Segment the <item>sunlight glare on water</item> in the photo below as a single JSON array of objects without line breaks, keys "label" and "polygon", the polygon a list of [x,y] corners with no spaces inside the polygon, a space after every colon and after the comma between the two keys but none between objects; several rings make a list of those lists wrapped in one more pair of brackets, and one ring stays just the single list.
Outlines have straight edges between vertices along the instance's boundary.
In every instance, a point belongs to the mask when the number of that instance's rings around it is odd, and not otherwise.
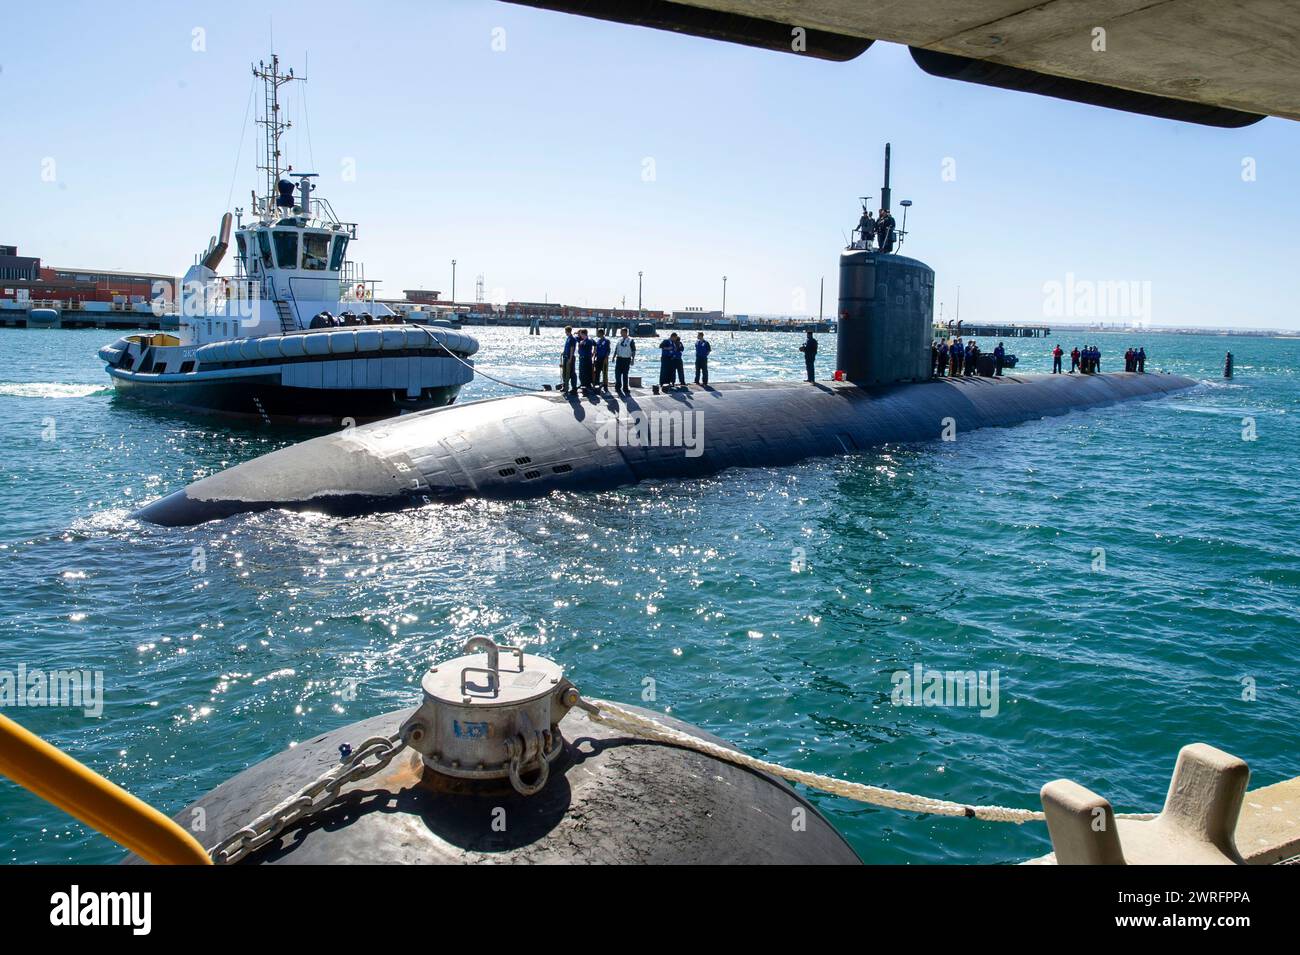
[{"label": "sunlight glare on water", "polygon": [[[1190,393],[962,435],[956,442],[893,447],[785,468],[737,470],[710,478],[510,503],[474,502],[350,520],[275,511],[187,529],[154,528],[130,518],[137,506],[198,478],[308,435],[183,416],[114,398],[94,353],[112,332],[0,330],[7,345],[35,357],[0,374],[4,469],[0,487],[3,669],[73,667],[104,671],[104,716],[59,708],[6,711],[164,811],[175,812],[232,774],[318,732],[417,702],[422,671],[478,634],[552,656],[587,694],[638,703],[647,676],[657,687],[654,705],[762,757],[837,776],[951,800],[1035,808],[1042,783],[1065,775],[1109,796],[1120,811],[1158,808],[1179,746],[1200,739],[1246,758],[1256,787],[1295,774],[1300,576],[1300,439],[1296,340],[1147,335],[1151,366],[1203,379]],[[1048,850],[1044,828],[919,817],[811,795],[868,862],[1014,862]],[[118,848],[10,785],[0,790],[4,862],[115,861]],[[972,707],[898,707],[891,702],[891,673],[916,666],[998,672],[997,715]],[[497,378],[533,384],[556,379],[558,332],[468,328],[484,344],[478,361]],[[713,334],[714,381],[798,376],[797,335]],[[1010,342],[1027,371],[1048,371],[1051,341]],[[1114,367],[1132,335],[1094,334]],[[513,393],[480,378],[460,400]],[[1227,347],[1237,355],[1237,379],[1218,378]],[[823,370],[833,368],[834,336],[823,336]],[[1253,419],[1258,440],[1243,441],[1243,419]]]}]

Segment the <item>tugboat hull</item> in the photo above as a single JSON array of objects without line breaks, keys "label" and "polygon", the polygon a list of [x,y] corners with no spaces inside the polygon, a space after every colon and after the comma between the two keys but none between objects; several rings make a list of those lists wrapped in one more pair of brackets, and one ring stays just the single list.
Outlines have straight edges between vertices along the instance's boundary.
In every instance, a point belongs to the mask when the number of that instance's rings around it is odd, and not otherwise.
[{"label": "tugboat hull", "polygon": [[473,337],[450,330],[394,325],[381,327],[308,332],[215,342],[196,347],[179,343],[172,335],[123,337],[99,352],[120,393],[183,410],[271,423],[337,426],[377,421],[407,411],[434,409],[452,403],[474,374],[470,357],[478,348]]},{"label": "tugboat hull", "polygon": [[171,383],[147,382],[114,376],[114,384],[119,396],[162,405],[189,413],[208,414],[269,424],[279,424],[340,427],[349,423],[362,424],[389,418],[402,412],[437,408],[454,403],[462,386],[458,384],[426,388],[414,399],[394,389],[331,389],[281,386],[279,374],[250,379],[203,380]]}]

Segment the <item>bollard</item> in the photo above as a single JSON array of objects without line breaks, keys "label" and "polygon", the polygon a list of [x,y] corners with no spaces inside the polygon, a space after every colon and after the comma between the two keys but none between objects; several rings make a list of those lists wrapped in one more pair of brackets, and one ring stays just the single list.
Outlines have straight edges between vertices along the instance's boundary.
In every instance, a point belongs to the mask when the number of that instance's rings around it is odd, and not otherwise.
[{"label": "bollard", "polygon": [[1233,838],[1249,778],[1248,765],[1237,757],[1201,742],[1183,747],[1179,754],[1163,810],[1151,820],[1116,820],[1108,800],[1069,780],[1056,780],[1045,785],[1040,793],[1058,865],[1114,864],[1244,864]]}]

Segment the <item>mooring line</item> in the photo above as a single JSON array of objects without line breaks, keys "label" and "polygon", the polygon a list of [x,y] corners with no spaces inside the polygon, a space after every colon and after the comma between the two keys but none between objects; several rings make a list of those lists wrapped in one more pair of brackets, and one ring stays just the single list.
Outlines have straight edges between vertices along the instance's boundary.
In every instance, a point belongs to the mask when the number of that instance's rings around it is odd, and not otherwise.
[{"label": "mooring line", "polygon": [[442,341],[438,338],[428,326],[420,325],[435,343],[439,345],[451,357],[473,372],[500,384],[523,391],[534,392],[542,390],[535,386],[526,386],[510,382],[493,376],[483,371],[476,365],[470,364],[459,357]]},{"label": "mooring line", "polygon": [[[815,773],[785,767],[694,736],[607,700],[583,698],[579,703],[594,721],[648,739],[682,747],[746,768],[775,776],[838,796],[886,808],[953,817],[963,817],[1019,824],[1045,820],[1044,812],[1000,806],[973,806],[839,779]],[[1115,819],[1150,820],[1156,815],[1149,813],[1116,813]]]}]

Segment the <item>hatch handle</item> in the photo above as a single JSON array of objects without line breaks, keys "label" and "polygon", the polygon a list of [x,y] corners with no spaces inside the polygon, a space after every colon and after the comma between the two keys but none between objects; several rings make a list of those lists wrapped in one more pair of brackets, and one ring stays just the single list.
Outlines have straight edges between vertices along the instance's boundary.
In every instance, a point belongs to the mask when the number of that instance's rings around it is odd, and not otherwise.
[{"label": "hatch handle", "polygon": [[501,650],[506,650],[514,654],[518,662],[518,672],[524,672],[524,652],[522,648],[502,646],[497,644],[488,637],[478,636],[467,641],[463,649],[465,654],[481,651],[485,652],[487,657],[487,667],[464,667],[461,673],[461,694],[465,694],[467,688],[466,675],[472,672],[486,673],[490,675],[490,685],[494,696],[500,687],[500,665],[499,656]]}]

